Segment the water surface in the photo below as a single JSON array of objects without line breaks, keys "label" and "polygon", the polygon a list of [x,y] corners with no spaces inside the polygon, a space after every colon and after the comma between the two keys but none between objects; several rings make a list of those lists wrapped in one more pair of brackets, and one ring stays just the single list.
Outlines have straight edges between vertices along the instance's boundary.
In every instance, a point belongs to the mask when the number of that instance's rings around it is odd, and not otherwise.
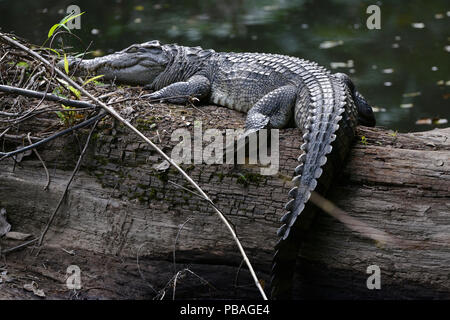
[{"label": "water surface", "polygon": [[[449,72],[450,36],[449,32],[450,6],[448,1],[391,1],[387,2],[330,0],[314,1],[251,0],[211,1],[108,1],[0,0],[0,27],[7,32],[13,31],[33,43],[42,44],[46,39],[49,28],[63,17],[69,4],[77,4],[85,13],[81,19],[81,30],[72,30],[82,41],[65,38],[65,45],[71,45],[80,52],[91,43],[91,48],[97,54],[105,54],[122,49],[131,44],[157,39],[164,43],[171,43],[215,49],[216,51],[263,52],[286,54],[316,61],[335,72],[344,72],[350,75],[358,88],[375,108],[378,124],[400,132],[425,130],[437,127],[447,127],[450,116],[450,81]],[[381,30],[370,30],[366,27],[367,7],[375,3],[381,8]]]}]

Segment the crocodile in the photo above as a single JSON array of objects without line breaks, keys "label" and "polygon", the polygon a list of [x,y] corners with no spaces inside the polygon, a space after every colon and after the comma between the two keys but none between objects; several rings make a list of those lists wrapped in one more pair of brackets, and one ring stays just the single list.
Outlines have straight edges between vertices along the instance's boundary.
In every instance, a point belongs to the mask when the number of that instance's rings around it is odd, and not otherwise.
[{"label": "crocodile", "polygon": [[375,118],[371,107],[366,100],[356,89],[349,77],[343,73],[332,73],[314,62],[294,57],[276,54],[220,52],[199,47],[188,47],[171,44],[162,45],[159,41],[154,40],[140,44],[134,44],[123,50],[106,56],[89,59],[69,58],[69,67],[76,70],[77,75],[104,75],[104,79],[135,85],[142,85],[154,91],[147,97],[179,104],[190,102],[194,98],[247,113],[244,136],[265,128],[283,128],[293,126],[300,128],[303,136],[303,143],[293,179],[294,186],[288,193],[289,200],[285,206],[286,212],[281,219],[281,226],[277,232],[278,238],[272,263],[271,294],[273,299],[282,299],[291,297],[297,255],[304,235],[318,209],[309,200],[313,191],[325,194],[330,187],[334,177],[341,171],[356,134],[356,125],[375,126]]}]

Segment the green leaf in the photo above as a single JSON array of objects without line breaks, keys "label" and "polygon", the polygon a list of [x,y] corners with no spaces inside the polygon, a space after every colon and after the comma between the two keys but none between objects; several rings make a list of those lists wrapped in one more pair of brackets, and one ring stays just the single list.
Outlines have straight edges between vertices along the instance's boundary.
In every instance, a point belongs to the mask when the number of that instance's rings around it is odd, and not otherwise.
[{"label": "green leaf", "polygon": [[62,112],[58,111],[55,112],[61,121],[64,122],[65,117]]},{"label": "green leaf", "polygon": [[66,25],[62,24],[61,27],[62,27],[68,31],[70,34],[71,32],[71,31]]},{"label": "green leaf", "polygon": [[58,96],[64,98],[68,99],[68,97],[63,93],[64,89],[63,87],[59,86],[60,87],[56,87],[52,92],[53,94]]},{"label": "green leaf", "polygon": [[62,25],[64,25],[69,21],[79,16],[80,16],[86,12],[82,12],[78,14],[73,16],[71,15],[70,15],[67,17],[63,18],[63,20],[59,23]]},{"label": "green leaf", "polygon": [[56,24],[54,25],[50,28],[50,29],[48,33],[48,38],[50,38],[58,27],[60,27],[60,24]]},{"label": "green leaf", "polygon": [[80,91],[75,88],[71,86],[68,86],[68,89],[79,99],[81,98],[81,94]]},{"label": "green leaf", "polygon": [[65,17],[57,24],[53,25],[50,29],[48,33],[48,38],[50,38],[58,28],[62,27],[66,29],[68,32],[72,32],[71,31],[65,24],[69,21],[85,13],[86,12],[82,12],[82,13],[75,15],[71,15],[71,14]]},{"label": "green leaf", "polygon": [[104,76],[105,75],[100,75],[93,77],[87,80],[83,83],[83,86],[87,84],[92,81],[94,81]]},{"label": "green leaf", "polygon": [[49,50],[53,52],[59,57],[60,57],[60,53],[56,50],[48,47],[42,47],[39,49],[44,50]]},{"label": "green leaf", "polygon": [[69,65],[66,54],[64,54],[64,68],[66,72],[66,74],[69,74]]},{"label": "green leaf", "polygon": [[365,145],[367,145],[368,144],[367,139],[365,136],[362,136],[361,139],[361,143]]},{"label": "green leaf", "polygon": [[18,67],[22,67],[26,69],[30,66],[29,65],[27,62],[22,61],[20,62],[19,62],[15,65]]},{"label": "green leaf", "polygon": [[74,54],[74,58],[78,58],[83,57],[86,55],[90,54],[94,51],[89,51],[85,52],[82,52],[75,55]]}]

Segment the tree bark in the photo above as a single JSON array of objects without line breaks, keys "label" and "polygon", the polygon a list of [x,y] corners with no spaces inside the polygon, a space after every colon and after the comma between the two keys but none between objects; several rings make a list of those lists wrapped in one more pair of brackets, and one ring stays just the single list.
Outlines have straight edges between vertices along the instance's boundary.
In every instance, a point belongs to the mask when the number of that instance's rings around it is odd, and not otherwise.
[{"label": "tree bark", "polygon": [[[30,255],[30,249],[14,251],[6,255],[9,273],[17,276],[27,272],[48,279],[41,284],[49,297],[68,297],[70,292],[65,286],[65,268],[71,264],[80,265],[84,281],[81,294],[88,298],[137,298],[172,297],[174,290],[177,298],[259,298],[233,240],[208,203],[179,186],[190,187],[175,170],[156,168],[162,159],[121,126],[104,121],[95,135],[80,171],[72,183],[65,201],[51,226],[38,256]],[[319,214],[315,219],[300,252],[295,281],[294,298],[450,298],[450,128],[408,134],[396,133],[384,129],[360,127],[347,164],[335,182],[327,198],[354,218],[401,239],[418,241],[421,245],[414,248],[394,247],[371,240],[324,213]],[[277,228],[292,184],[291,179],[300,152],[301,134],[298,129],[280,130],[280,166],[278,174],[264,177],[256,165],[225,165],[187,164],[181,165],[205,191],[233,224],[250,260],[267,288]],[[84,130],[48,143],[38,149],[50,172],[51,182],[49,190],[44,190],[46,176],[41,164],[33,153],[16,164],[10,159],[0,162],[0,208],[5,208],[12,230],[39,236],[56,205],[75,164],[87,134]],[[192,107],[158,104],[150,107],[136,106],[129,116],[135,118],[135,124],[169,154],[178,141],[170,141],[172,131],[182,127],[190,131],[202,121],[203,128],[243,128],[244,115],[221,107],[211,106]],[[37,119],[4,136],[4,147],[10,150],[22,142],[17,135],[41,131],[58,121],[51,117]],[[381,289],[369,290],[367,267],[377,265],[381,272]],[[17,288],[10,286],[0,294],[0,298],[22,297]],[[0,244],[3,250],[16,246],[21,242],[2,238]],[[169,285],[181,269],[180,278],[175,289]]]}]

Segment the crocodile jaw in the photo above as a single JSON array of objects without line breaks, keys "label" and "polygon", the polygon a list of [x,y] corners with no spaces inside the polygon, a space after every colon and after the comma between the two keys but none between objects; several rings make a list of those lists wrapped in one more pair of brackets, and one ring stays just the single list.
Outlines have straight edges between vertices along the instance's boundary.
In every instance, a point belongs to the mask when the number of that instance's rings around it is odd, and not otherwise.
[{"label": "crocodile jaw", "polygon": [[[152,83],[156,77],[162,73],[169,62],[169,58],[160,46],[159,42],[152,41],[138,45],[133,45],[121,51],[102,57],[91,59],[68,58],[69,70],[76,76],[94,76],[103,75],[103,80],[112,80],[133,85],[146,85]],[[64,60],[56,64],[60,69],[64,69]]]},{"label": "crocodile jaw", "polygon": [[[137,85],[145,85],[151,83],[164,69],[157,65],[153,66],[149,66],[145,61],[128,57],[124,57],[125,54],[114,54],[93,59],[88,59],[84,60],[75,58],[68,58],[69,64],[69,71],[75,71],[74,75],[79,76],[92,76],[103,75],[103,80],[112,80],[123,83],[127,83]],[[64,66],[64,61],[58,62],[58,67],[63,68]]]}]

